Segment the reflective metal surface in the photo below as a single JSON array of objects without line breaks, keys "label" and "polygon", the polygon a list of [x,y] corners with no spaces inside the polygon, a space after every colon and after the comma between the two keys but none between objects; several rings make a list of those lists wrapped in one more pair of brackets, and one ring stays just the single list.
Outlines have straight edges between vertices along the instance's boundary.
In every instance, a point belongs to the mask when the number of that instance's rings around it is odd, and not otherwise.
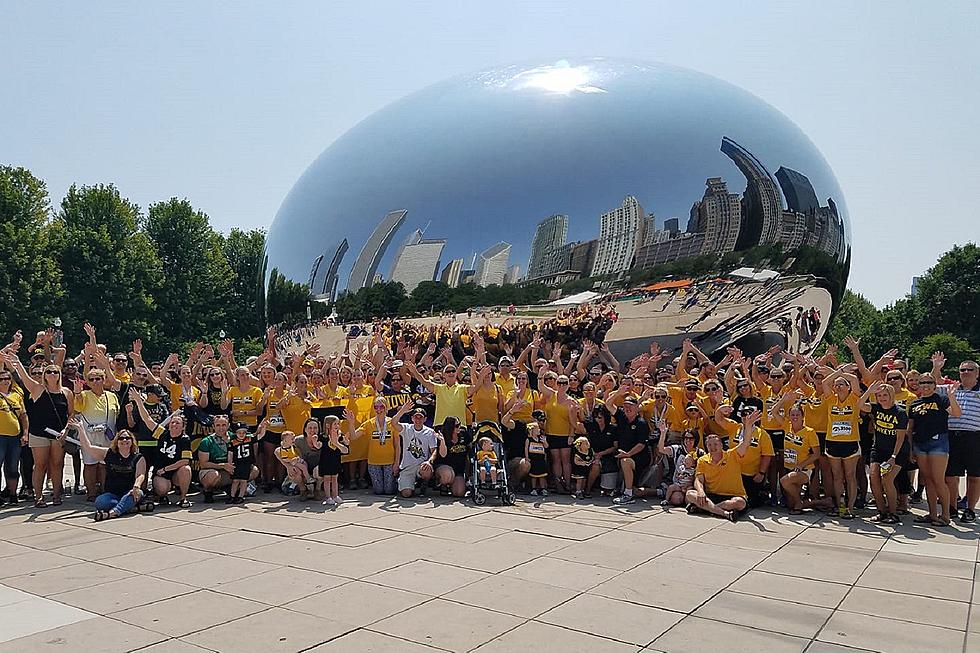
[{"label": "reflective metal surface", "polygon": [[[441,280],[449,284],[543,283],[556,289],[574,279],[601,294],[644,287],[616,305],[623,317],[607,336],[626,355],[654,336],[694,337],[706,352],[739,341],[751,350],[775,341],[805,351],[816,345],[846,284],[850,258],[850,233],[845,202],[832,171],[811,141],[783,114],[746,91],[700,73],[664,65],[599,58],[507,67],[439,83],[388,105],[347,132],[317,157],[288,195],[269,229],[264,274],[267,320],[276,322],[286,305],[308,295],[326,299],[385,280],[401,281],[409,292],[422,280]],[[671,272],[672,288],[650,287]]]}]

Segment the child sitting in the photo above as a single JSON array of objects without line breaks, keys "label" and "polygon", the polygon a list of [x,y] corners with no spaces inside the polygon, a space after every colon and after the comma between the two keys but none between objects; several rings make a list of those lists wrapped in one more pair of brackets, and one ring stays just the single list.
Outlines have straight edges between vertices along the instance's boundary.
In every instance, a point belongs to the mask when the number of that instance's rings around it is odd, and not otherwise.
[{"label": "child sitting", "polygon": [[488,437],[482,437],[479,441],[479,449],[476,454],[479,479],[481,485],[485,484],[487,474],[489,474],[492,484],[496,485],[497,479],[497,455],[493,448],[493,441]]},{"label": "child sitting", "polygon": [[289,481],[299,487],[301,501],[306,501],[313,487],[314,480],[310,473],[304,460],[295,444],[295,436],[294,432],[287,430],[282,432],[282,445],[275,449],[274,455],[285,468]]}]

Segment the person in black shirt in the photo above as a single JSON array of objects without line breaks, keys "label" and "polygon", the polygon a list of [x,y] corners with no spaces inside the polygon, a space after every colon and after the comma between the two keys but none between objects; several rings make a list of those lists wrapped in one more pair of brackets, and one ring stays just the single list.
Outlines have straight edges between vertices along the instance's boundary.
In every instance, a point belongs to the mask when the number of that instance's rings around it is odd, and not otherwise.
[{"label": "person in black shirt", "polygon": [[912,435],[912,448],[926,487],[929,515],[916,517],[914,521],[921,523],[930,523],[935,526],[948,526],[951,522],[950,491],[944,480],[949,451],[948,428],[948,415],[960,416],[961,410],[955,399],[955,386],[944,396],[936,393],[936,380],[929,376],[923,376],[919,382],[919,397],[910,403],[908,414],[909,419],[908,430]]},{"label": "person in black shirt", "polygon": [[118,432],[107,448],[91,444],[84,421],[76,417],[70,423],[72,430],[78,434],[80,447],[90,458],[105,464],[105,481],[104,492],[95,499],[95,521],[101,521],[105,519],[119,517],[131,511],[153,510],[153,502],[141,503],[144,494],[141,488],[146,476],[146,461],[139,452],[133,434],[125,430]]},{"label": "person in black shirt", "polygon": [[451,495],[457,497],[464,497],[466,486],[465,478],[466,474],[468,447],[466,442],[462,440],[460,423],[457,418],[449,416],[440,428],[446,443],[446,455],[437,457],[435,473],[443,495]]},{"label": "person in black shirt", "polygon": [[231,489],[225,503],[243,504],[247,486],[257,459],[256,454],[256,444],[265,436],[268,425],[268,419],[264,419],[259,425],[255,434],[250,433],[246,424],[242,423],[235,423],[232,427],[232,434],[228,448],[228,462],[233,463],[234,469],[231,477],[232,481]]},{"label": "person in black shirt", "polygon": [[530,472],[531,466],[530,462],[525,455],[525,447],[528,435],[527,423],[521,420],[514,420],[513,414],[528,406],[527,401],[517,400],[501,417],[502,432],[507,468],[509,489],[514,490],[521,485]]},{"label": "person in black shirt", "polygon": [[859,408],[865,414],[873,440],[870,455],[871,464],[870,475],[870,482],[879,514],[874,521],[891,524],[901,523],[897,514],[898,508],[898,496],[895,483],[897,476],[909,467],[909,447],[906,437],[906,430],[908,421],[906,413],[895,404],[895,392],[892,386],[883,382],[875,382],[870,389],[876,402],[864,401]]},{"label": "person in black shirt", "polygon": [[607,408],[602,405],[596,405],[593,411],[591,420],[584,421],[586,432],[595,455],[595,460],[594,464],[599,466],[600,476],[600,493],[604,496],[613,492],[618,485],[619,467],[618,461],[615,456],[618,452],[617,436],[614,428],[611,423],[611,416]]},{"label": "person in black shirt", "polygon": [[[152,463],[152,489],[161,504],[170,505],[168,494],[174,487],[178,488],[180,497],[176,505],[183,508],[188,508],[192,505],[187,499],[192,474],[190,465],[192,455],[190,438],[185,434],[185,418],[180,410],[158,421],[149,411],[150,407],[136,388],[130,388],[129,398],[138,408],[141,425],[150,431],[147,439],[154,443]],[[140,447],[141,454],[145,447]],[[152,395],[153,390],[147,392]]]},{"label": "person in black shirt", "polygon": [[[165,392],[161,385],[152,384],[144,387],[145,398],[138,387],[132,386],[127,394],[127,399],[124,409],[126,416],[127,428],[137,436],[137,444],[149,467],[155,467],[157,442],[154,432],[161,423],[171,414],[165,399]],[[146,415],[140,410],[141,405]]]},{"label": "person in black shirt", "polygon": [[[617,410],[614,417],[619,452],[614,455],[619,461],[624,483],[624,494],[614,499],[614,503],[621,505],[634,503],[634,484],[637,479],[641,478],[652,461],[648,445],[650,438],[650,430],[648,424],[639,414],[639,401],[634,395],[627,395],[623,402],[623,407]],[[613,410],[613,394],[607,401],[607,409]]]}]

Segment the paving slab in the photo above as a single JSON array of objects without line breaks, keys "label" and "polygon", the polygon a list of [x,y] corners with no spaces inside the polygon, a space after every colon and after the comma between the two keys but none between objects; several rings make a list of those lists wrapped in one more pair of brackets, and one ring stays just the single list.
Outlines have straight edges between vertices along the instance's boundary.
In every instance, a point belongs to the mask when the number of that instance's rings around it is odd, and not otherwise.
[{"label": "paving slab", "polygon": [[500,613],[491,613],[485,610],[439,599],[435,599],[396,614],[372,625],[372,630],[450,651],[469,651],[492,640],[522,623],[524,619]]},{"label": "paving slab", "polygon": [[634,653],[639,650],[637,646],[585,633],[535,621],[530,621],[475,649],[474,653],[509,653],[530,648],[528,642],[534,642],[533,649],[536,653],[568,653],[572,651],[579,651],[591,653]]},{"label": "paving slab", "polygon": [[124,622],[173,637],[181,637],[200,630],[213,627],[241,617],[268,609],[267,605],[205,590],[158,601],[152,604],[127,609],[112,613],[110,617]]},{"label": "paving slab", "polygon": [[837,611],[831,618],[816,638],[821,641],[840,644],[882,653],[916,653],[927,650],[932,651],[958,651],[963,649],[965,641],[965,632],[956,630],[841,611]]},{"label": "paving slab", "polygon": [[306,653],[347,653],[351,651],[366,653],[434,653],[440,650],[403,639],[364,629],[359,629],[310,649]]},{"label": "paving slab", "polygon": [[723,651],[727,653],[757,653],[762,650],[768,653],[802,653],[809,643],[809,639],[771,632],[735,624],[689,616],[651,644],[651,648],[672,653],[703,653],[707,651]]},{"label": "paving slab", "polygon": [[430,599],[429,597],[416,593],[359,581],[354,581],[311,595],[303,599],[284,604],[286,609],[322,617],[334,621],[345,623],[354,628],[366,626],[395,614],[403,612]]},{"label": "paving slab", "polygon": [[441,598],[472,606],[506,613],[525,618],[532,618],[577,596],[577,591],[513,577],[501,574],[489,576],[472,585],[465,586],[446,594]]},{"label": "paving slab", "polygon": [[538,617],[534,620],[635,645],[645,646],[664,633],[683,618],[684,614],[598,596],[581,595],[558,606]]},{"label": "paving slab", "polygon": [[103,617],[96,617],[50,629],[0,643],[0,653],[42,653],[46,652],[83,651],[87,653],[124,653],[142,648],[167,639],[165,635]]},{"label": "paving slab", "polygon": [[349,625],[276,607],[257,614],[238,619],[185,636],[183,640],[211,650],[232,651],[243,653],[291,652],[304,650],[339,636],[351,630]]},{"label": "paving slab", "polygon": [[[807,605],[802,602],[796,603],[782,600],[727,591],[722,591],[693,613],[695,616],[710,620],[742,625],[757,629],[812,639],[832,613],[831,609]],[[801,601],[805,601],[805,597],[800,597]]]}]

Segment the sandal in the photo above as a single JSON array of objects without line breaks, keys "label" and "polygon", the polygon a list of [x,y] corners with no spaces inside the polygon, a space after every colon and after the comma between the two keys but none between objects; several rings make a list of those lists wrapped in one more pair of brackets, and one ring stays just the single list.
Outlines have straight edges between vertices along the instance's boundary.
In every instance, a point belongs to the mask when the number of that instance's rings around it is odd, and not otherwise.
[{"label": "sandal", "polygon": [[936,519],[930,521],[931,525],[935,527],[947,527],[951,525],[951,520]]},{"label": "sandal", "polygon": [[856,518],[853,512],[849,510],[845,510],[841,515],[840,513],[840,519],[848,520],[852,520]]},{"label": "sandal", "polygon": [[100,522],[104,520],[109,518],[110,514],[110,511],[105,511],[99,510],[94,513],[94,519],[96,522]]},{"label": "sandal", "polygon": [[934,521],[930,516],[926,515],[918,515],[913,518],[913,523],[922,524],[930,524]]},{"label": "sandal", "polygon": [[190,501],[185,498],[180,500],[175,504],[174,505],[179,508],[189,508],[193,505]]},{"label": "sandal", "polygon": [[34,504],[34,508],[37,509],[42,509],[47,508],[47,504],[43,498],[39,498],[35,500]]}]

